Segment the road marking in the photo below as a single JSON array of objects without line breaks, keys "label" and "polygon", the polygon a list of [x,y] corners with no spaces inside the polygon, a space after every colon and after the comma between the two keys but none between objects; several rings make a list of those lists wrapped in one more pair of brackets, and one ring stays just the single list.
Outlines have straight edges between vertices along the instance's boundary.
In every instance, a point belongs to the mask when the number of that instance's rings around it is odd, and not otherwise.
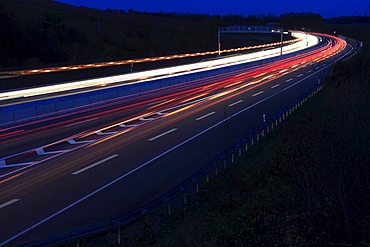
[{"label": "road marking", "polygon": [[296,77],[300,77],[304,75],[303,74],[300,74]]},{"label": "road marking", "polygon": [[307,73],[311,73],[312,71],[313,70],[309,70],[308,72],[307,70]]},{"label": "road marking", "polygon": [[289,82],[293,80],[292,78],[289,79],[284,82]]},{"label": "road marking", "polygon": [[152,138],[148,139],[148,141],[152,141],[165,135],[175,131],[177,130],[177,128],[173,128],[175,129],[172,129],[161,134]]},{"label": "road marking", "polygon": [[261,91],[252,95],[253,97],[263,93],[265,91]]},{"label": "road marking", "polygon": [[117,154],[115,154],[111,156],[97,162],[93,164],[81,169],[77,171],[72,173],[74,175],[76,175],[85,171],[92,168],[105,162],[118,156],[120,155]]},{"label": "road marking", "polygon": [[[24,230],[20,232],[6,240],[1,243],[0,242],[0,246],[2,246],[32,230],[43,224],[53,218],[68,210],[78,204],[86,200],[96,194],[100,192],[110,186],[125,178],[131,174],[145,167],[149,164],[158,159],[162,157],[183,145],[191,141],[205,133],[209,131],[240,114],[265,101],[287,90],[296,85],[306,79],[302,79],[271,95],[266,97],[255,103],[226,118],[210,127],[198,133],[186,140],[176,145],[157,156],[153,158],[123,175],[112,181],[99,188],[87,195],[54,213]],[[307,77],[308,78],[316,74],[312,74]]]},{"label": "road marking", "polygon": [[46,151],[42,148],[38,148],[37,150],[36,148],[36,152],[38,155],[42,155],[55,154],[68,152],[71,150],[61,150],[45,152]]},{"label": "road marking", "polygon": [[270,88],[275,88],[281,85],[279,84],[277,84],[273,86]]},{"label": "road marking", "polygon": [[1,209],[14,203],[20,200],[21,199],[14,199],[12,200],[7,202],[0,205],[0,209]]},{"label": "road marking", "polygon": [[212,112],[210,113],[209,113],[203,116],[199,117],[196,119],[197,121],[212,115],[216,113],[217,112]]},{"label": "road marking", "polygon": [[317,70],[321,68],[317,67],[315,69]]},{"label": "road marking", "polygon": [[238,101],[228,105],[230,107],[240,103],[244,101],[242,100],[240,100]]},{"label": "road marking", "polygon": [[94,118],[82,121],[74,123],[67,125],[65,125],[65,127],[69,127],[75,125],[76,125],[87,122],[92,121],[98,119],[98,117]]}]

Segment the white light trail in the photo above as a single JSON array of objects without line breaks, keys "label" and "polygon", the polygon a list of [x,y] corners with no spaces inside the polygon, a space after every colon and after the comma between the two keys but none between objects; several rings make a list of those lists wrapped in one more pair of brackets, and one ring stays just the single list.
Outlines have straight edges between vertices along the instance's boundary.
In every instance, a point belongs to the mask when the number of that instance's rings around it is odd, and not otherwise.
[{"label": "white light trail", "polygon": [[[74,82],[69,82],[56,85],[44,86],[34,88],[17,90],[0,93],[0,101],[24,97],[38,96],[42,95],[86,88],[90,87],[103,86],[116,83],[121,83],[118,85],[141,83],[139,82],[165,78],[197,72],[204,71],[249,62],[275,57],[280,55],[280,48],[267,50],[243,55],[228,57],[202,62],[165,68],[114,76],[86,80],[82,80]],[[316,45],[319,40],[317,37],[299,32],[295,32],[291,34],[301,41],[283,47],[283,54],[290,53]]]}]

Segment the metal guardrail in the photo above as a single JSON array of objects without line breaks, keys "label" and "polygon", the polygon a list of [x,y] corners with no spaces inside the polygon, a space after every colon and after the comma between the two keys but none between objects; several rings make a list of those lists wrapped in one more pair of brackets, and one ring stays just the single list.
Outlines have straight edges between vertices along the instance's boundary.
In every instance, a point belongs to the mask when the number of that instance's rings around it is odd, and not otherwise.
[{"label": "metal guardrail", "polygon": [[280,29],[282,30],[282,27],[263,26],[231,26],[227,27],[219,27],[219,32],[222,33],[271,33],[275,30]]},{"label": "metal guardrail", "polygon": [[150,213],[160,210],[167,215],[171,215],[174,208],[180,208],[187,205],[189,194],[198,193],[201,185],[207,183],[211,177],[217,177],[220,171],[224,170],[227,166],[236,162],[247,152],[250,147],[258,143],[264,137],[294,112],[323,88],[323,84],[319,84],[288,105],[244,136],[234,143],[227,149],[221,153],[191,177],[175,188],[166,194],[143,207],[121,217],[96,225],[53,237],[21,245],[24,247],[47,246],[58,246],[69,243],[73,243],[73,246],[80,246],[80,241],[96,235],[113,231],[117,231],[117,243],[122,245],[121,236],[122,229],[134,223],[139,219],[144,219],[148,220]]}]

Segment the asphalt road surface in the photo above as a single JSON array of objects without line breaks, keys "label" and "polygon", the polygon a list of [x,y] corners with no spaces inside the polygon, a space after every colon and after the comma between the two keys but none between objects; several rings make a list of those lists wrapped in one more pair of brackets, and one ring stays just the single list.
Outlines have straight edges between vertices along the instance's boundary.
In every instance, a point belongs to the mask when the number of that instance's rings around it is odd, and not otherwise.
[{"label": "asphalt road surface", "polygon": [[330,54],[335,48],[335,42],[328,42],[328,46],[318,51],[265,65],[257,68],[251,68],[229,75],[221,75],[211,78],[205,83],[175,89],[154,94],[149,94],[119,101],[105,107],[22,125],[0,130],[0,157],[6,157],[6,166],[0,169],[0,246],[12,246],[68,232],[119,217],[136,209],[161,196],[191,176],[210,160],[242,136],[261,123],[263,114],[268,118],[318,83],[322,82],[331,69],[332,64],[353,48],[351,44],[336,55]]}]

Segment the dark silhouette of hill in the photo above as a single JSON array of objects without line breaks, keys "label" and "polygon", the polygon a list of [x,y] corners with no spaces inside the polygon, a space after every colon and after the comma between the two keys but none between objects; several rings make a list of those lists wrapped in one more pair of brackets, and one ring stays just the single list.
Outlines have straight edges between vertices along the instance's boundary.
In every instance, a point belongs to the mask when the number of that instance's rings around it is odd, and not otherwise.
[{"label": "dark silhouette of hill", "polygon": [[[47,64],[76,64],[88,61],[102,61],[136,57],[147,57],[168,54],[176,54],[190,52],[217,50],[217,28],[221,26],[240,25],[262,25],[273,22],[280,22],[287,28],[320,28],[323,20],[321,15],[310,13],[288,13],[278,17],[272,14],[263,14],[246,16],[229,14],[222,16],[218,15],[171,13],[151,13],[141,12],[130,9],[126,11],[113,9],[99,10],[82,6],[77,7],[49,0],[0,0],[0,20],[3,24],[1,28],[0,48],[0,68],[4,68],[24,66],[43,66]],[[234,40],[228,39],[225,35],[223,42],[223,48],[239,47],[262,42],[259,40],[248,40],[244,39]],[[279,39],[278,35],[274,38]]]}]

